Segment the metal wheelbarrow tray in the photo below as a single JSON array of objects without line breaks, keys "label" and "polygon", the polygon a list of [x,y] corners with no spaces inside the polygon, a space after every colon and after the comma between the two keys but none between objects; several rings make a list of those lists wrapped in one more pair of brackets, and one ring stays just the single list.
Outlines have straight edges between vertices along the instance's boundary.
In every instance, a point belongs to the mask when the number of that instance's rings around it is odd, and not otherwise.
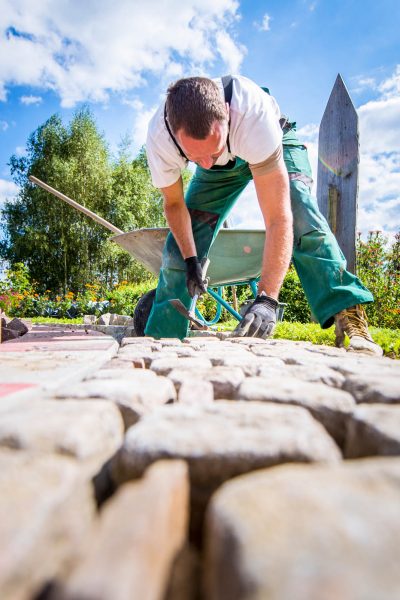
[{"label": "metal wheelbarrow tray", "polygon": [[[246,283],[252,280],[256,280],[260,277],[263,251],[265,239],[265,231],[261,230],[239,229],[221,229],[211,247],[209,255],[210,265],[206,275],[209,280],[209,286],[214,287]],[[127,251],[137,260],[145,266],[149,271],[158,276],[162,261],[162,253],[169,228],[145,228],[112,236],[110,239]]]}]

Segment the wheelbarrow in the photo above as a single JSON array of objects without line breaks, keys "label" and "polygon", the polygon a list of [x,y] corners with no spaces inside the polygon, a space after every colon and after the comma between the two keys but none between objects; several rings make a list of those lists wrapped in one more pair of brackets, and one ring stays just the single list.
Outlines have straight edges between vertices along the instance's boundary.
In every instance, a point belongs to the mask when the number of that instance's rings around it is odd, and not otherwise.
[{"label": "wheelbarrow", "polygon": [[[265,231],[250,229],[237,229],[221,228],[210,250],[209,257],[210,264],[206,274],[207,278],[207,293],[216,301],[217,307],[215,317],[208,322],[196,308],[197,319],[205,328],[217,324],[221,317],[223,307],[239,322],[243,316],[233,308],[223,297],[224,286],[234,286],[249,285],[254,298],[257,294],[257,284],[260,278],[263,252],[265,239]],[[110,239],[125,250],[157,277],[161,269],[163,248],[169,231],[168,227],[158,228],[144,228],[124,233],[124,232],[95,213],[33,176],[29,176],[30,181],[41,187],[85,214],[114,233]],[[144,335],[144,331],[152,306],[156,290],[152,289],[140,298],[134,312],[134,327],[137,335]],[[285,304],[279,303],[277,310],[277,320],[282,320]]]}]

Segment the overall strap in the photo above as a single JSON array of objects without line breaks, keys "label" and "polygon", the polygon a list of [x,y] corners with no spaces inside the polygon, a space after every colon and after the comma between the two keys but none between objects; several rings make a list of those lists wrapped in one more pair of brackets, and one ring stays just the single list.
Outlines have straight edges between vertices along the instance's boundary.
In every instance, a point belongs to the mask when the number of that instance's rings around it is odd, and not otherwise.
[{"label": "overall strap", "polygon": [[178,150],[182,158],[183,157],[187,162],[188,160],[182,149],[178,143],[171,130],[168,122],[166,108],[166,104],[165,102],[164,109],[164,122],[169,134]]},{"label": "overall strap", "polygon": [[[221,77],[224,91],[225,102],[230,106],[232,97],[233,85],[233,77],[230,75],[229,75]],[[229,154],[231,152],[230,145],[229,135],[230,125],[230,117],[229,115],[228,128],[227,146]]]}]

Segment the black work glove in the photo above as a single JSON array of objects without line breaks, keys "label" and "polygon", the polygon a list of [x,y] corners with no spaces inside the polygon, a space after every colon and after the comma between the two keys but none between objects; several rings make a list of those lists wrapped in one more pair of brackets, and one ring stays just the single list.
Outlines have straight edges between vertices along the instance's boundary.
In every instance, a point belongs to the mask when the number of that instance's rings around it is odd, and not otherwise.
[{"label": "black work glove", "polygon": [[196,295],[200,295],[206,292],[206,287],[205,282],[202,275],[202,266],[196,255],[185,259],[186,271],[186,280],[187,288],[189,293],[192,298]]},{"label": "black work glove", "polygon": [[249,307],[238,325],[234,331],[234,335],[241,337],[244,336],[266,338],[272,335],[276,322],[276,310],[278,306],[278,302],[274,299],[264,294],[257,296],[253,303]]}]

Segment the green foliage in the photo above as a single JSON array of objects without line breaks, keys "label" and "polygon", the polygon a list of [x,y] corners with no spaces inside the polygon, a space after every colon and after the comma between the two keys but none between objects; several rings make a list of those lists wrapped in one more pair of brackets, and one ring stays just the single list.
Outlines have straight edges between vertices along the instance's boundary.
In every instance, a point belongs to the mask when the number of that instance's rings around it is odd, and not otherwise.
[{"label": "green foliage", "polygon": [[109,231],[31,183],[27,177],[32,174],[79,202],[125,231],[136,228],[165,225],[160,192],[151,185],[149,170],[144,150],[133,161],[128,157],[129,142],[124,143],[116,160],[112,159],[103,136],[99,133],[90,111],[85,108],[77,112],[69,125],[65,126],[57,115],[53,116],[30,136],[27,145],[27,154],[23,157],[12,156],[10,160],[11,173],[15,182],[21,187],[16,202],[6,202],[3,212],[3,240],[0,244],[0,255],[12,264],[22,262],[27,266],[41,293],[48,289],[64,296],[70,289],[76,293],[83,290],[87,282],[101,281],[102,286],[111,288],[114,283],[126,279],[132,281],[146,280],[151,276],[146,269],[115,244],[109,241]]},{"label": "green foliage", "polygon": [[311,317],[310,308],[296,271],[293,265],[291,265],[285,277],[279,296],[279,301],[286,304],[284,315],[285,321],[303,323],[308,323]]},{"label": "green foliage", "polygon": [[366,244],[359,236],[357,247],[357,273],[363,283],[372,292],[375,302],[365,305],[368,318],[370,324],[375,326],[395,329],[400,327],[400,233],[396,234],[392,247],[388,246],[388,239],[379,231],[370,231]]},{"label": "green foliage", "polygon": [[129,285],[127,281],[123,282],[112,291],[107,294],[107,298],[110,302],[110,306],[108,312],[119,314],[130,315],[132,316],[137,303],[141,296],[157,286],[157,280],[153,278],[141,283],[133,285]]}]

